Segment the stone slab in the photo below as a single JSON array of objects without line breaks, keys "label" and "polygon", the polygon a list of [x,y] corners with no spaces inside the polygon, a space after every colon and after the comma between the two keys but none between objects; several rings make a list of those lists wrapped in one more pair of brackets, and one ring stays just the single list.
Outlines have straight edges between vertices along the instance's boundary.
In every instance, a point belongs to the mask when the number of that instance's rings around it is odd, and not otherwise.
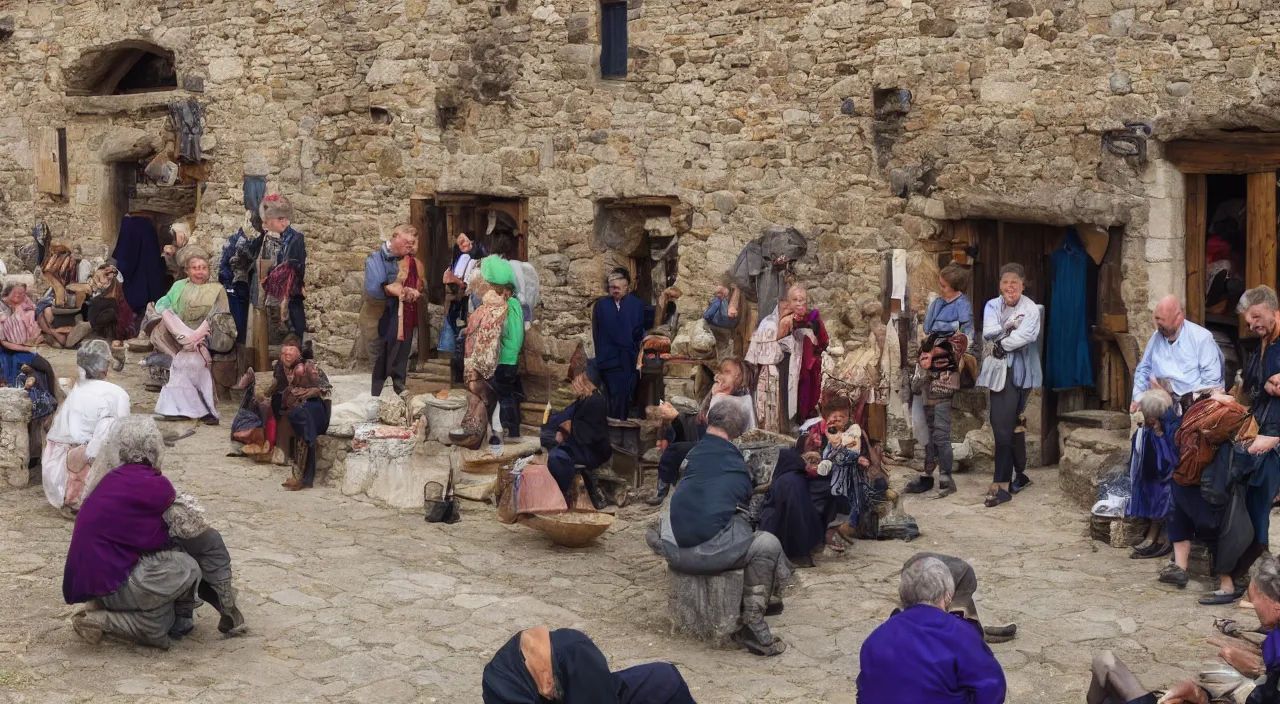
[{"label": "stone slab", "polygon": [[1130,447],[1127,438],[1118,437],[1114,431],[1091,428],[1077,428],[1061,439],[1062,451],[1059,463],[1059,482],[1064,494],[1082,508],[1090,508],[1097,501],[1097,489],[1102,478],[1127,470]]},{"label": "stone slab", "polygon": [[736,570],[714,575],[690,575],[668,569],[668,611],[672,632],[681,634],[708,642],[715,647],[723,647],[729,644],[732,636],[740,627],[741,603],[744,585],[744,570]]},{"label": "stone slab", "polygon": [[462,471],[471,474],[496,474],[503,465],[513,462],[517,459],[535,454],[540,448],[539,440],[534,437],[523,437],[513,441],[509,440],[503,444],[503,453],[495,457],[485,445],[477,450],[459,449],[460,467]]},{"label": "stone slab", "polygon": [[433,481],[446,484],[451,470],[448,456],[432,452],[421,442],[414,438],[372,438],[356,444],[345,460],[345,470],[340,489],[344,495],[363,494],[390,507],[405,509],[422,509],[424,505],[424,489],[427,483]]},{"label": "stone slab", "polygon": [[1098,410],[1082,410],[1058,414],[1058,420],[1060,425],[1065,423],[1078,426],[1108,430],[1118,430],[1127,431],[1130,424],[1130,415],[1121,412]]}]

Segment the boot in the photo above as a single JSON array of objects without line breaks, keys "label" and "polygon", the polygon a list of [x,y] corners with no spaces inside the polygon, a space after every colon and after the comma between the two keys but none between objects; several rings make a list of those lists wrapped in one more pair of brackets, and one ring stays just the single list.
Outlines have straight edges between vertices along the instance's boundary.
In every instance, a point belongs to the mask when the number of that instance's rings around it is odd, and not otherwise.
[{"label": "boot", "polygon": [[584,485],[592,504],[597,511],[601,511],[609,505],[597,481],[593,470],[589,470],[582,472]]},{"label": "boot", "polygon": [[952,477],[950,474],[942,474],[939,479],[939,483],[937,495],[938,498],[942,498],[950,495],[956,492],[956,486]]},{"label": "boot", "polygon": [[1000,626],[991,626],[983,627],[984,639],[986,643],[991,644],[1006,642],[1013,639],[1016,635],[1017,628],[1016,624],[1008,624]]},{"label": "boot", "polygon": [[769,590],[764,585],[747,587],[744,591],[742,620],[744,625],[735,636],[736,640],[753,654],[764,656],[772,656],[784,652],[786,645],[773,637],[765,620],[765,614],[768,608]]},{"label": "boot", "polygon": [[647,500],[646,503],[651,506],[658,506],[662,504],[666,497],[671,487],[670,484],[660,479],[654,496]]},{"label": "boot", "polygon": [[122,371],[126,363],[126,350],[122,345],[114,344],[111,348],[111,353],[115,363],[114,366],[114,371],[118,372]]},{"label": "boot", "polygon": [[210,583],[210,586],[217,595],[217,603],[213,604],[221,615],[218,626],[218,631],[225,634],[237,631],[244,626],[244,618],[236,603],[236,592],[230,580],[226,581]]},{"label": "boot", "polygon": [[175,610],[175,619],[168,632],[169,638],[179,639],[190,633],[194,628],[193,612],[182,607]]},{"label": "boot", "polygon": [[932,475],[919,475],[905,487],[904,492],[910,494],[922,494],[934,488],[934,479]]}]

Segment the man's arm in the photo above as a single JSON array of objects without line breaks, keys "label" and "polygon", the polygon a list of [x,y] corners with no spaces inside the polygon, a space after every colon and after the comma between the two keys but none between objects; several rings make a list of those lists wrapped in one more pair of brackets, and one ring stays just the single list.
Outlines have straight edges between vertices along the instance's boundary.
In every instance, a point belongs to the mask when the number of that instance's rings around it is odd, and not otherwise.
[{"label": "man's arm", "polygon": [[984,308],[984,319],[983,335],[984,339],[992,340],[998,337],[1004,332],[1003,327],[999,319],[999,314],[998,299],[993,299],[993,301],[987,303]]},{"label": "man's arm", "polygon": [[1025,315],[1018,327],[1011,331],[1008,337],[1000,343],[1005,351],[1014,351],[1035,342],[1039,335],[1041,322],[1038,308],[1033,307]]},{"label": "man's arm", "polygon": [[384,289],[384,276],[376,256],[372,255],[366,259],[365,279],[364,283],[365,293],[371,298],[378,300],[382,300],[386,298],[387,293]]}]

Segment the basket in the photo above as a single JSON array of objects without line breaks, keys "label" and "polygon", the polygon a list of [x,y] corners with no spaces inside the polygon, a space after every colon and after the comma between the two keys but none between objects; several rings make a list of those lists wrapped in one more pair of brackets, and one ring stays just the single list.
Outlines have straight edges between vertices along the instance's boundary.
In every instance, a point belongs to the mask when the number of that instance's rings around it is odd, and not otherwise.
[{"label": "basket", "polygon": [[584,547],[608,530],[615,520],[614,516],[606,513],[573,511],[559,514],[528,514],[520,516],[519,522],[548,536],[552,542],[563,547],[574,548]]}]

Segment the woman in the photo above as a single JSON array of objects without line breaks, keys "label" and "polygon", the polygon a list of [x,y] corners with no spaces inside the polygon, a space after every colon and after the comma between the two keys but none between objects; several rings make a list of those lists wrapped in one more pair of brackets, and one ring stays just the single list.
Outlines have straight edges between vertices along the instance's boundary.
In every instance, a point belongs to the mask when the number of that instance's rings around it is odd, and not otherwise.
[{"label": "woman", "polygon": [[625,421],[631,414],[631,397],[634,392],[638,376],[638,355],[644,331],[645,304],[630,291],[631,281],[628,272],[616,268],[608,275],[606,284],[608,295],[597,300],[592,312],[592,330],[596,360],[603,378],[605,389],[609,402],[609,417]]},{"label": "woman", "polygon": [[464,361],[463,342],[459,337],[466,326],[472,297],[467,287],[472,271],[488,253],[484,245],[473,241],[466,233],[459,233],[454,247],[450,267],[443,273],[443,282],[446,288],[446,316],[438,343],[438,351],[454,353],[451,362],[452,382],[458,383],[462,382]]},{"label": "woman", "polygon": [[[500,423],[508,438],[520,438],[520,404],[524,397],[523,387],[518,374],[518,362],[524,339],[524,324],[523,311],[516,294],[516,277],[511,263],[495,255],[481,259],[481,271],[484,279],[501,294],[507,310],[501,332],[498,361],[492,376],[492,386],[497,397]],[[499,445],[502,441],[495,435],[490,437],[490,445]]]},{"label": "woman", "polygon": [[809,308],[807,291],[803,286],[793,285],[787,292],[790,314],[779,319],[778,332],[779,340],[788,337],[793,338],[790,368],[789,393],[795,403],[788,406],[795,411],[793,418],[796,422],[802,423],[810,418],[817,408],[822,388],[822,355],[828,346],[829,339],[819,312]]},{"label": "woman", "polygon": [[134,316],[124,296],[117,269],[110,263],[105,263],[96,270],[89,281],[90,292],[83,309],[83,313],[92,330],[96,335],[113,344],[131,338],[133,334]]},{"label": "woman", "polygon": [[1032,482],[1026,475],[1025,407],[1031,390],[1040,386],[1043,378],[1038,343],[1041,327],[1041,314],[1035,302],[1023,294],[1026,278],[1025,270],[1019,263],[1009,263],[1000,269],[1000,295],[986,303],[983,316],[983,336],[989,345],[977,386],[989,389],[990,420],[995,442],[995,474],[992,486],[984,503],[989,508],[1012,500],[1012,496]]},{"label": "woman", "polygon": [[1137,429],[1131,440],[1130,477],[1132,489],[1131,498],[1125,509],[1125,518],[1148,519],[1149,526],[1145,539],[1132,550],[1130,557],[1136,559],[1158,558],[1169,554],[1173,549],[1172,542],[1166,538],[1162,543],[1159,539],[1165,519],[1174,511],[1171,483],[1174,468],[1180,459],[1174,435],[1181,423],[1178,407],[1167,390],[1156,386],[1142,393],[1137,400],[1143,416],[1143,426]]},{"label": "woman", "polygon": [[696,704],[676,666],[666,663],[649,663],[610,673],[606,658],[586,634],[572,629],[548,630],[544,625],[519,632],[507,642],[484,668],[482,683],[483,704]]},{"label": "woman", "polygon": [[491,381],[500,360],[502,335],[509,310],[506,299],[485,280],[479,271],[474,271],[470,284],[472,291],[480,295],[483,302],[469,317],[465,335],[464,381],[469,392],[467,409],[460,428],[450,430],[450,442],[468,449],[479,449],[487,437],[491,437],[491,417],[496,404],[496,396]]},{"label": "woman", "polygon": [[789,427],[786,399],[781,390],[787,388],[784,364],[787,354],[784,344],[790,346],[790,338],[780,339],[778,329],[780,317],[789,317],[791,304],[784,298],[775,309],[761,320],[749,343],[745,361],[756,366],[756,383],[754,389],[756,409],[756,423],[761,429],[776,433],[784,433]]},{"label": "woman", "polygon": [[210,330],[210,319],[216,315],[231,315],[225,288],[210,278],[209,258],[201,251],[187,248],[184,265],[187,277],[176,282],[167,294],[156,303],[155,309],[160,315],[160,323],[151,331],[151,341],[156,348],[172,356],[169,380],[161,390],[154,412],[167,417],[202,419],[207,425],[217,425],[219,421],[210,367],[211,357],[207,340]]},{"label": "woman", "polygon": [[765,501],[761,508],[759,530],[771,533],[778,538],[788,559],[798,567],[814,567],[812,551],[824,544],[828,518],[824,510],[829,499],[826,494],[814,498],[810,487],[811,479],[807,472],[807,466],[800,453],[793,449],[787,448],[780,451]]},{"label": "woman", "polygon": [[290,334],[283,340],[275,370],[275,393],[272,398],[272,408],[276,417],[286,417],[296,439],[293,449],[294,474],[281,485],[291,491],[313,488],[318,437],[326,433],[329,425],[329,411],[325,403],[332,391],[327,375],[312,362],[302,359],[301,343],[296,335]]},{"label": "woman", "polygon": [[607,502],[596,481],[595,470],[609,460],[612,455],[607,416],[608,404],[599,389],[601,375],[593,361],[588,360],[580,347],[570,362],[571,382],[577,401],[551,421],[553,428],[543,428],[549,436],[553,431],[556,443],[550,449],[547,462],[548,469],[567,498],[567,502],[571,507],[574,503],[569,496],[575,475],[580,471],[583,477],[584,486],[595,508],[601,510],[607,506]]},{"label": "woman", "polygon": [[[810,497],[815,508],[821,516],[826,547],[837,553],[845,552],[844,541],[852,542],[859,532],[857,528],[860,520],[865,521],[874,510],[875,504],[882,500],[887,483],[873,482],[867,473],[870,463],[864,450],[861,429],[851,422],[848,400],[834,396],[824,401],[822,418],[798,438],[795,449],[805,461]],[[846,503],[849,515],[848,523],[838,527],[831,527],[831,523]]]},{"label": "woman", "polygon": [[669,444],[665,447],[659,462],[659,479],[656,494],[646,502],[650,505],[661,505],[672,486],[679,480],[680,467],[689,451],[697,444],[706,428],[707,414],[712,406],[722,403],[730,403],[740,406],[750,421],[746,430],[754,429],[756,415],[753,401],[750,394],[751,382],[746,365],[739,359],[725,359],[714,377],[713,387],[703,400],[695,419],[698,436],[677,441],[672,437],[667,438]]},{"label": "woman", "polygon": [[35,309],[28,297],[26,285],[9,283],[0,294],[0,383],[9,387],[25,386],[33,404],[32,419],[28,426],[29,466],[34,467],[45,441],[44,430],[62,398],[62,394],[52,367],[46,359],[35,353],[34,346],[39,340],[41,332],[35,322]]},{"label": "woman", "polygon": [[68,395],[53,420],[42,455],[42,479],[47,500],[67,518],[72,518],[80,507],[86,492],[90,467],[114,422],[130,413],[130,401],[128,393],[118,385],[106,381],[111,352],[106,342],[92,339],[77,350],[76,363],[80,370],[80,379]]},{"label": "woman", "polygon": [[196,559],[173,546],[164,515],[176,499],[176,489],[157,469],[164,445],[158,431],[121,438],[118,456],[125,463],[106,474],[83,503],[76,520],[64,570],[63,593],[66,604],[89,603],[91,608],[73,613],[72,625],[76,633],[89,643],[97,644],[105,633],[157,649],[169,649],[172,636],[182,629],[178,618],[189,618],[195,607],[195,589],[202,573]]}]

